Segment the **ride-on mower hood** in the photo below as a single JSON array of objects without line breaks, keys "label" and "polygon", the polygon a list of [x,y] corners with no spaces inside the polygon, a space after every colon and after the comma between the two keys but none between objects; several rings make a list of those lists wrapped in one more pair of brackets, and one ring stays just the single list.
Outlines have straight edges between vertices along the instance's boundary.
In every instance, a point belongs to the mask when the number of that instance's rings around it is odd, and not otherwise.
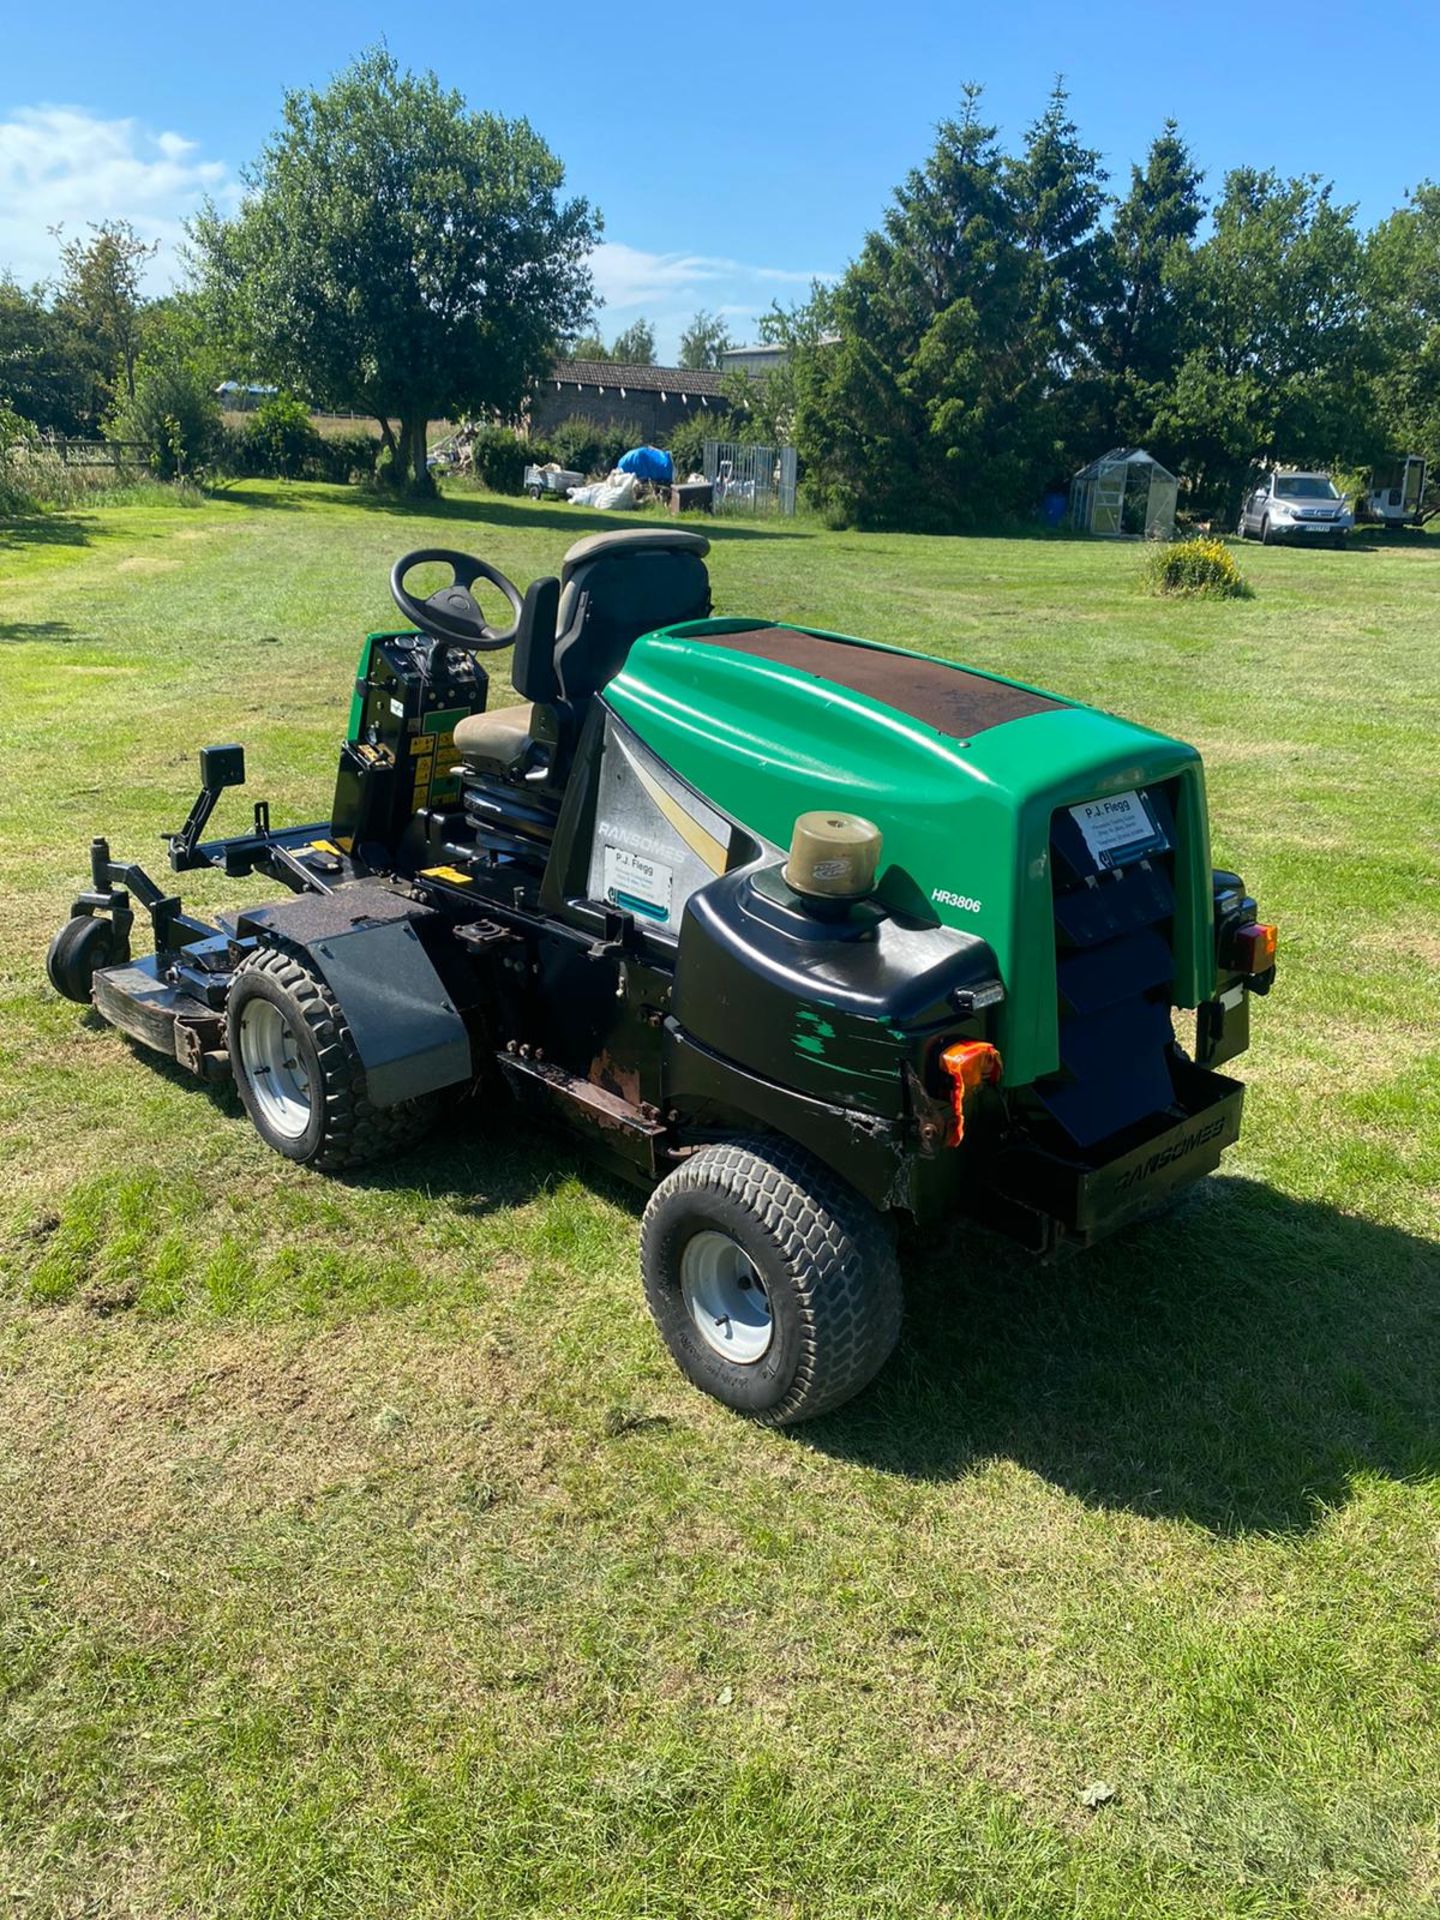
[{"label": "ride-on mower hood", "polygon": [[[1132,723],[1005,679],[892,648],[786,626],[712,619],[657,632],[635,643],[606,699],[649,747],[702,795],[779,848],[787,845],[796,816],[816,804],[855,810],[882,829],[885,850],[876,897],[896,914],[978,935],[990,944],[1007,989],[996,1030],[1012,1086],[1055,1072],[1059,1063],[1051,841],[1058,824],[1082,865],[1090,848],[1069,809],[1122,801],[1109,849],[1093,829],[1095,879],[1128,856],[1164,847],[1172,853],[1174,1005],[1195,1006],[1214,988],[1213,902],[1201,759],[1193,748]],[[1137,837],[1118,837],[1133,806]]]}]

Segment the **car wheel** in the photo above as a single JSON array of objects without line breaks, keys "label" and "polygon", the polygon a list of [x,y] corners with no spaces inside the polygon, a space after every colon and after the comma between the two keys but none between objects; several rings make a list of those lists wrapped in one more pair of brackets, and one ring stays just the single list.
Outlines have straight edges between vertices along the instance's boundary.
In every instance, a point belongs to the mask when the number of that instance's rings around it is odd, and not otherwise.
[{"label": "car wheel", "polygon": [[82,1007],[89,1007],[91,985],[102,967],[120,967],[130,958],[130,942],[121,939],[115,928],[115,922],[95,913],[77,913],[73,919],[67,920],[50,944],[50,950],[45,956],[45,971],[54,990]]},{"label": "car wheel", "polygon": [[840,1405],[864,1388],[885,1364],[898,1339],[903,1311],[900,1275],[889,1227],[864,1199],[808,1155],[782,1139],[759,1139],[703,1147],[660,1183],[646,1208],[641,1233],[641,1261],[648,1306],[673,1359],[692,1382],[735,1410],[777,1427],[808,1419]]},{"label": "car wheel", "polygon": [[1275,543],[1272,533],[1270,521],[1268,515],[1261,520],[1260,537],[1262,545],[1271,545]]},{"label": "car wheel", "polygon": [[425,1133],[435,1113],[433,1096],[379,1108],[367,1098],[365,1074],[341,1008],[321,975],[301,958],[279,949],[264,949],[248,959],[238,971],[226,1005],[229,1048],[237,1089],[254,1127],[268,1146],[288,1158],[324,1171],[339,1171],[403,1152]]}]

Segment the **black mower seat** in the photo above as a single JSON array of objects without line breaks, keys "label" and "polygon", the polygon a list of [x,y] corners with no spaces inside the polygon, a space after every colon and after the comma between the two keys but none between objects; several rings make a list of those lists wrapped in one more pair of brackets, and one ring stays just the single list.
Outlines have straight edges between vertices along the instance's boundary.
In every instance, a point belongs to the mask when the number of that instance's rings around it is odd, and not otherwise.
[{"label": "black mower seat", "polygon": [[508,774],[521,763],[531,743],[534,723],[534,706],[529,701],[492,710],[462,718],[454,729],[455,745],[466,764],[480,770]]},{"label": "black mower seat", "polygon": [[635,639],[656,628],[708,616],[712,606],[705,557],[710,545],[703,533],[656,526],[604,532],[579,540],[566,552],[560,580],[536,580],[527,593],[515,647],[512,681],[523,704],[464,718],[455,729],[455,743],[466,766],[478,773],[509,774],[522,766],[532,740],[537,706],[568,716],[563,725],[546,729],[547,739],[575,738],[585,704],[619,672]]},{"label": "black mower seat", "polygon": [[[631,528],[589,536],[573,545],[565,556],[552,659],[559,697],[574,705],[602,689],[620,670],[635,638],[656,628],[708,616],[711,609],[709,578],[704,559],[710,545],[705,535],[676,528]],[[516,685],[528,697],[544,698],[534,688]]]},{"label": "black mower seat", "polygon": [[577,570],[591,562],[613,554],[631,555],[641,552],[662,551],[694,553],[702,557],[709,551],[709,538],[695,531],[664,527],[623,528],[588,536],[573,544],[564,557],[561,576],[562,586],[568,585]]}]

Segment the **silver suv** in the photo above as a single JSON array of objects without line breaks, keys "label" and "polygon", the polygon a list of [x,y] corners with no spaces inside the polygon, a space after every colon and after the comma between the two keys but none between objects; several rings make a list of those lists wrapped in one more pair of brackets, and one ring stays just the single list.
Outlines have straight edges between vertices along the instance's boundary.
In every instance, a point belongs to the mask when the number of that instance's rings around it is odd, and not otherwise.
[{"label": "silver suv", "polygon": [[1354,527],[1354,519],[1327,473],[1277,469],[1264,475],[1259,485],[1246,496],[1237,528],[1241,538],[1259,537],[1266,545],[1290,538],[1307,543],[1322,540],[1335,547],[1344,547],[1346,534]]}]

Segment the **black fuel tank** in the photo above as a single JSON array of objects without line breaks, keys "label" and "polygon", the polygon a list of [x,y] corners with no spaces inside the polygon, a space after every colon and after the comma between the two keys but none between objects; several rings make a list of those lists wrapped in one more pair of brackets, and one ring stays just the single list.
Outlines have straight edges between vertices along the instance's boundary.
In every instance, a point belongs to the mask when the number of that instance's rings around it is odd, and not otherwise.
[{"label": "black fuel tank", "polygon": [[903,924],[871,901],[861,902],[835,917],[818,917],[784,884],[778,865],[729,873],[695,892],[687,904],[680,932],[672,1010],[688,1036],[748,1071],[813,1097],[891,1118],[903,1110],[902,1063],[914,1062],[933,1035],[975,1031],[971,995],[983,1004],[1001,998],[994,955],[984,941],[948,928]]}]

